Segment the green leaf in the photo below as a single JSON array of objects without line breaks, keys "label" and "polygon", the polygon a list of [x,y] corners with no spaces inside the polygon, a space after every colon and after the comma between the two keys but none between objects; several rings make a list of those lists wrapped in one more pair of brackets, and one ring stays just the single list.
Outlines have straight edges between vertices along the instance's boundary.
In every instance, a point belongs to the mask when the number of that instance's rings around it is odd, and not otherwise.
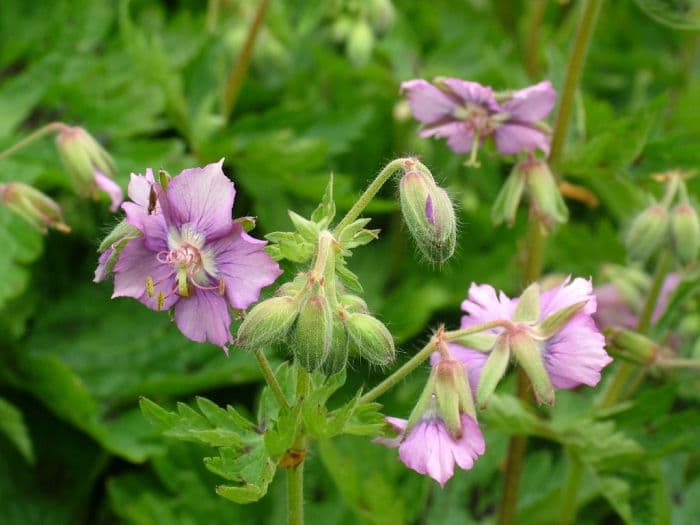
[{"label": "green leaf", "polygon": [[0,432],[4,433],[9,440],[29,463],[33,463],[35,460],[34,452],[31,439],[22,414],[16,407],[4,399],[0,397]]},{"label": "green leaf", "polygon": [[329,181],[320,204],[311,215],[311,220],[316,223],[317,223],[320,229],[324,229],[329,226],[335,217],[336,209],[333,197],[333,174],[330,174]]}]

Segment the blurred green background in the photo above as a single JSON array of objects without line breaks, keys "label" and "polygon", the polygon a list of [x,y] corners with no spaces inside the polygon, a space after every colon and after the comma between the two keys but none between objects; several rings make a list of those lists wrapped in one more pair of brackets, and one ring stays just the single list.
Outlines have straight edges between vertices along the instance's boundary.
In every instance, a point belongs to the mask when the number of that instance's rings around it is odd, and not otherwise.
[{"label": "blurred green background", "polygon": [[[3,0],[0,6],[0,150],[54,119],[85,127],[110,151],[118,165],[117,182],[125,189],[131,172],[162,168],[172,172],[225,158],[224,169],[238,187],[234,214],[258,216],[257,236],[289,228],[287,209],[306,215],[315,207],[332,171],[338,207],[346,210],[382,165],[396,157],[416,153],[449,189],[461,212],[457,255],[441,268],[421,262],[404,229],[391,183],[366,212],[382,230],[380,241],[358,252],[349,265],[361,278],[370,308],[390,327],[405,360],[441,321],[457,327],[460,304],[471,281],[484,282],[517,293],[525,211],[513,229],[491,226],[490,207],[512,164],[487,147],[479,170],[469,169],[441,142],[420,139],[398,91],[401,80],[451,75],[492,85],[497,90],[520,88],[547,77],[561,87],[580,2],[458,0],[272,0],[237,103],[228,121],[220,112],[223,89],[253,19],[256,0],[185,1]],[[73,233],[41,235],[0,207],[0,525],[114,524],[284,524],[284,482],[274,481],[266,500],[240,507],[215,495],[217,479],[201,465],[207,451],[160,437],[138,410],[139,395],[161,402],[192,399],[197,393],[252,413],[261,382],[253,356],[233,350],[227,359],[217,347],[187,342],[167,318],[127,299],[110,300],[110,283],[92,284],[98,242],[118,219],[107,211],[107,203],[81,200],[73,194],[50,138],[0,162],[0,182],[21,181],[42,189],[60,202]],[[583,78],[562,170],[567,179],[592,190],[601,201],[596,209],[570,200],[571,222],[548,238],[546,271],[597,277],[603,264],[626,261],[619,232],[646,202],[645,191],[660,191],[647,174],[672,168],[696,169],[700,163],[700,82],[697,51],[700,20],[694,2],[613,0],[605,3]],[[600,470],[585,474],[579,523],[700,523],[700,415],[697,376],[656,378],[615,422],[616,434],[601,428],[589,439],[612,440],[601,446]],[[307,465],[307,523],[328,525],[421,523],[439,525],[493,522],[500,491],[507,430],[485,422],[488,451],[471,472],[459,471],[445,489],[403,468],[392,451],[358,438],[345,438],[312,448]],[[537,438],[531,442],[522,487],[520,523],[555,524],[566,464],[562,449]],[[408,380],[384,400],[389,414],[406,417],[423,385],[424,373]],[[574,419],[593,393],[559,394],[555,422]],[[382,375],[356,362],[348,387],[375,383]],[[646,450],[629,460],[631,438]],[[288,265],[283,280],[294,274]]]}]

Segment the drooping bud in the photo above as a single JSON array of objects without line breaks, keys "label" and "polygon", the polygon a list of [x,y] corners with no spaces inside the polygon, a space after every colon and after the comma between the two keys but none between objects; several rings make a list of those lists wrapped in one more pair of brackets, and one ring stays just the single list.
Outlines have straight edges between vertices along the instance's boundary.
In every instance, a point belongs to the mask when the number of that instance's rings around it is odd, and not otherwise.
[{"label": "drooping bud", "polygon": [[505,373],[511,354],[507,334],[498,338],[495,345],[482,369],[478,384],[477,393],[477,403],[480,409],[486,408],[494,391]]},{"label": "drooping bud", "polygon": [[553,406],[555,397],[554,390],[549,374],[546,369],[543,361],[542,352],[530,335],[525,332],[521,331],[510,335],[510,346],[514,356],[518,363],[523,369],[528,377],[533,387],[538,402]]},{"label": "drooping bud", "polygon": [[271,298],[261,302],[251,309],[246,316],[238,331],[236,345],[246,350],[256,350],[274,344],[285,342],[298,314],[298,301],[291,297],[282,296]]},{"label": "drooping bud", "polygon": [[529,158],[518,163],[513,169],[513,173],[521,173],[526,182],[527,188],[534,211],[546,225],[551,226],[568,222],[568,211],[556,181],[547,163],[535,158]]},{"label": "drooping bud", "polygon": [[64,233],[70,232],[70,227],[63,222],[62,211],[58,204],[43,193],[28,185],[16,182],[5,184],[0,184],[0,203],[6,206],[42,233],[47,233],[48,227]]},{"label": "drooping bud", "polygon": [[522,196],[525,186],[526,179],[520,170],[513,169],[511,173],[502,187],[493,205],[491,213],[492,221],[497,225],[505,221],[510,226],[514,225],[516,215]]},{"label": "drooping bud", "polygon": [[334,317],[327,298],[321,294],[314,294],[307,298],[300,311],[295,325],[291,343],[293,354],[300,365],[310,371],[318,369],[325,361],[330,351],[333,341]]},{"label": "drooping bud", "polygon": [[610,328],[605,331],[608,351],[615,356],[640,365],[647,365],[653,363],[658,355],[659,349],[658,345],[653,341],[643,335],[631,330],[620,328]]},{"label": "drooping bud", "polygon": [[689,204],[680,204],[673,209],[671,215],[671,230],[674,249],[680,261],[684,264],[690,263],[697,258],[700,247],[700,222],[697,212],[693,206]]},{"label": "drooping bud", "polygon": [[393,339],[390,333],[384,324],[372,316],[364,313],[351,313],[345,321],[345,326],[347,330],[349,338],[349,350],[370,362],[377,365],[384,366],[392,362],[395,357],[395,348]]},{"label": "drooping bud", "polygon": [[643,262],[647,260],[650,256],[660,245],[663,242],[666,235],[668,223],[668,213],[665,207],[657,204],[649,207],[636,217],[627,233],[625,242],[631,260]]},{"label": "drooping bud", "polygon": [[451,257],[454,252],[456,240],[456,219],[453,205],[446,191],[436,184],[429,172],[425,169],[418,171],[408,171],[402,178],[400,182],[400,198],[402,211],[405,222],[419,249],[428,260],[437,263],[442,263]]},{"label": "drooping bud", "polygon": [[56,144],[61,158],[67,171],[71,175],[73,183],[78,193],[88,196],[94,191],[95,183],[95,169],[99,171],[108,177],[112,177],[116,169],[114,162],[111,157],[93,137],[83,128],[66,126],[58,135],[56,139]]}]

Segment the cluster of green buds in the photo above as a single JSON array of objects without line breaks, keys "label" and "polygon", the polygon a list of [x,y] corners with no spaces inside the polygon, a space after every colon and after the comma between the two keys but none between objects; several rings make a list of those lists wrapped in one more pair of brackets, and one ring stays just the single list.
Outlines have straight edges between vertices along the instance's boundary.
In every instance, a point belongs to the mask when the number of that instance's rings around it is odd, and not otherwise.
[{"label": "cluster of green buds", "polygon": [[333,40],[344,44],[346,53],[351,62],[357,66],[363,66],[369,61],[375,44],[375,35],[383,33],[392,24],[394,17],[394,7],[391,0],[336,0],[330,4],[329,15],[334,21],[331,27]]},{"label": "cluster of green buds", "polygon": [[568,211],[556,181],[546,161],[530,157],[517,163],[507,179],[495,201],[492,210],[492,218],[495,224],[506,222],[509,226],[514,223],[517,210],[521,200],[526,190],[529,197],[531,208],[544,224],[550,227],[565,223],[568,219]]},{"label": "cluster of green buds", "polygon": [[[633,220],[625,238],[625,242],[630,259],[634,261],[644,262],[661,248],[668,247],[672,248],[678,260],[683,264],[688,264],[697,258],[700,247],[700,222],[696,208],[690,200],[685,182],[687,175],[677,171],[673,171],[655,176],[657,180],[665,183],[666,189],[661,201],[654,201]],[[670,241],[670,247],[665,245]]]},{"label": "cluster of green buds", "polygon": [[62,210],[55,201],[40,191],[26,184],[17,182],[12,182],[5,184],[0,184],[0,203],[22,218],[42,233],[46,233],[49,227],[63,233],[70,233],[70,227],[65,224],[62,215]]}]

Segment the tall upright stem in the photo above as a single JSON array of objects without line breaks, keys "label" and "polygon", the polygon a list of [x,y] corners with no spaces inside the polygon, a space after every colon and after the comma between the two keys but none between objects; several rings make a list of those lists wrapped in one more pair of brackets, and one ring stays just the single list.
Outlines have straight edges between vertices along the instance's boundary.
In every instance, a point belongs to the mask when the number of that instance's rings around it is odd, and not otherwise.
[{"label": "tall upright stem", "polygon": [[231,71],[226,81],[223,99],[223,114],[226,121],[230,118],[237,101],[251,60],[255,42],[261,28],[265,16],[269,6],[269,0],[260,0],[252,23],[249,29],[242,49],[238,57],[234,67]]},{"label": "tall upright stem", "polygon": [[304,525],[304,502],[303,479],[303,473],[304,463],[303,461],[295,467],[291,467],[287,469],[287,484],[288,506],[288,525]]},{"label": "tall upright stem", "polygon": [[346,226],[356,220],[369,203],[374,197],[385,183],[399,170],[404,168],[406,161],[412,159],[400,158],[392,161],[384,167],[352,207],[334,229],[333,233],[336,235]]},{"label": "tall upright stem", "polygon": [[604,0],[586,0],[582,8],[582,12],[574,42],[572,47],[558,109],[552,141],[549,162],[552,170],[558,177],[562,158],[564,145],[573,111],[576,93],[579,85],[589,46],[600,12]]},{"label": "tall upright stem", "polygon": [[59,122],[52,122],[36,130],[23,139],[8,148],[0,153],[0,160],[1,160],[7,157],[49,134],[56,131],[60,131],[69,128],[66,124]]}]

